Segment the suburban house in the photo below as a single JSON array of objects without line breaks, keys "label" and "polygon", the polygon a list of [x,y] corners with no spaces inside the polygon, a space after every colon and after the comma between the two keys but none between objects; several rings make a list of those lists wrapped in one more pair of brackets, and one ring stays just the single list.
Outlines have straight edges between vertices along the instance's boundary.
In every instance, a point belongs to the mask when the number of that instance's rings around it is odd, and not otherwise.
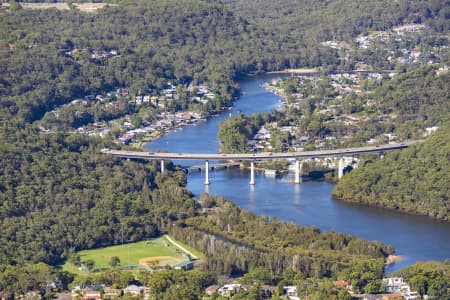
[{"label": "suburban house", "polygon": [[217,291],[220,296],[229,297],[230,297],[238,293],[242,290],[246,290],[242,285],[238,284],[226,284],[218,289]]},{"label": "suburban house", "polygon": [[385,288],[385,292],[388,293],[394,293],[403,291],[404,292],[410,292],[410,288],[408,284],[400,277],[395,277],[391,278],[383,278],[383,281],[386,287]]},{"label": "suburban house", "polygon": [[140,295],[144,288],[136,285],[129,285],[123,290],[125,295],[126,294],[139,295]]},{"label": "suburban house", "polygon": [[210,286],[209,286],[204,290],[206,294],[210,296],[216,292],[217,292],[220,286],[218,285],[212,285]]},{"label": "suburban house", "polygon": [[83,300],[98,300],[102,299],[101,292],[100,290],[86,290],[81,298]]},{"label": "suburban house", "polygon": [[297,297],[297,286],[284,286],[283,289],[284,293],[289,297]]}]

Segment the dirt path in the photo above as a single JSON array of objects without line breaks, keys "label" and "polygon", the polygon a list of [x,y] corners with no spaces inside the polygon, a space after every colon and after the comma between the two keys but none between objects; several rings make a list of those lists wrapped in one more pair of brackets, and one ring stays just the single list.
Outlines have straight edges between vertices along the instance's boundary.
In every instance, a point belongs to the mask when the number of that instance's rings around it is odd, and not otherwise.
[{"label": "dirt path", "polygon": [[198,259],[198,257],[188,250],[183,247],[179,244],[170,238],[170,236],[166,235],[164,236],[173,244],[179,248],[186,253],[190,255],[192,259]]}]

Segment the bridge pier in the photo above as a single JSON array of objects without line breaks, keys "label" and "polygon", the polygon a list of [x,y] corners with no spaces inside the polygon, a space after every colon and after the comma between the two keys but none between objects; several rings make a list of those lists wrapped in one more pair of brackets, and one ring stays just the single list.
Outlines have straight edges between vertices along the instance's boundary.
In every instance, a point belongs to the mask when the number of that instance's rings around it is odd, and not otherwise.
[{"label": "bridge pier", "polygon": [[211,184],[210,183],[209,178],[209,162],[207,159],[205,162],[205,180],[204,184],[207,185]]},{"label": "bridge pier", "polygon": [[161,160],[160,169],[161,173],[163,174],[165,170],[165,165],[164,160]]},{"label": "bridge pier", "polygon": [[338,179],[342,178],[344,174],[344,160],[342,156],[339,160],[338,169]]},{"label": "bridge pier", "polygon": [[250,183],[248,184],[253,185],[255,185],[254,176],[254,170],[255,166],[254,165],[254,161],[251,161],[250,176],[251,174]]},{"label": "bridge pier", "polygon": [[300,179],[301,165],[299,160],[297,159],[296,158],[295,165],[295,176],[294,183],[296,184],[300,184]]}]

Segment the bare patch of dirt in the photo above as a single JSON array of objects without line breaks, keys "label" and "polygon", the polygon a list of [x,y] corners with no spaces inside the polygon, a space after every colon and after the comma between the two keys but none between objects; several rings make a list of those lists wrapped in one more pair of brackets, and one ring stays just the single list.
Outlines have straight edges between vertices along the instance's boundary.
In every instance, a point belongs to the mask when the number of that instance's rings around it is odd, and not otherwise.
[{"label": "bare patch of dirt", "polygon": [[150,262],[155,262],[157,261],[156,265],[165,265],[169,262],[172,261],[176,263],[179,263],[184,261],[182,260],[184,259],[171,256],[155,256],[151,257],[143,258],[139,260],[139,264],[144,266],[148,266],[152,263]]}]

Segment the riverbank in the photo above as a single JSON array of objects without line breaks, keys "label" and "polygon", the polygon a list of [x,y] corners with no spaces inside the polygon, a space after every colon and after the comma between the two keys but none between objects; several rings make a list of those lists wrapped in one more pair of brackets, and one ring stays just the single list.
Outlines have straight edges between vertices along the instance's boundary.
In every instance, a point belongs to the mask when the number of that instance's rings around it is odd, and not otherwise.
[{"label": "riverbank", "polygon": [[[199,118],[192,118],[187,122],[186,120],[182,120],[178,122],[173,125],[168,125],[160,130],[154,131],[147,133],[142,138],[136,138],[136,141],[132,143],[134,147],[145,150],[145,145],[148,143],[153,142],[159,139],[165,135],[180,130],[182,130],[187,127],[192,126],[196,126],[201,123],[208,121],[210,119],[218,116],[218,114],[230,109],[230,107],[223,107],[221,110],[213,114],[203,115]],[[186,111],[182,111],[176,114],[188,114],[192,112]],[[141,129],[146,129],[144,128],[138,128]]]},{"label": "riverbank", "polygon": [[[377,240],[394,247],[397,254],[405,255],[405,259],[394,264],[386,265],[386,272],[391,273],[405,266],[414,264],[418,261],[437,260],[444,261],[450,252],[450,226],[441,222],[435,222],[425,217],[403,214],[384,209],[334,200],[330,195],[335,185],[323,180],[308,180],[303,177],[301,185],[284,182],[281,178],[269,178],[260,172],[255,172],[255,185],[249,185],[250,174],[248,169],[228,169],[209,171],[210,185],[205,186],[205,172],[190,172],[187,176],[187,188],[198,197],[205,192],[211,195],[219,195],[234,202],[238,206],[258,215],[262,215],[305,226],[314,226],[323,231],[329,230],[351,234],[369,240]],[[176,153],[186,152],[193,153],[218,153],[220,145],[217,139],[218,125],[228,118],[230,114],[235,115],[241,112],[248,115],[253,113],[266,112],[279,106],[280,97],[262,88],[263,84],[284,76],[274,75],[272,76],[250,77],[240,82],[242,94],[240,98],[234,102],[232,109],[196,126],[190,126],[164,135],[157,140],[148,144],[145,148],[150,151],[166,151]],[[182,161],[182,166],[204,162]]]},{"label": "riverbank", "polygon": [[287,69],[279,71],[275,71],[267,72],[267,74],[293,74],[291,73],[298,74],[316,74],[320,73],[320,70],[316,68],[300,68],[298,69]]},{"label": "riverbank", "polygon": [[389,265],[393,264],[397,262],[403,261],[405,258],[404,256],[398,255],[388,255],[387,259],[386,257],[385,265]]}]

